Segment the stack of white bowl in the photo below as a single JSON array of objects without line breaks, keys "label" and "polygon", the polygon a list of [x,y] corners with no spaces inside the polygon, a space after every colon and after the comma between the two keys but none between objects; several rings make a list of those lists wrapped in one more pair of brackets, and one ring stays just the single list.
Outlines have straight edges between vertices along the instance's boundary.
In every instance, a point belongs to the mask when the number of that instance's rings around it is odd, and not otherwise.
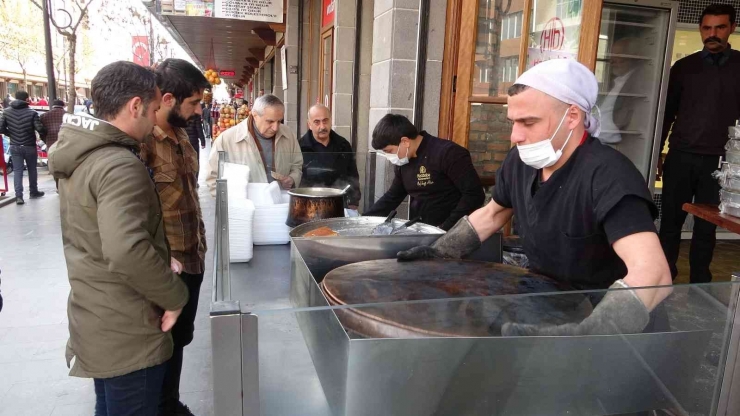
[{"label": "stack of white bowl", "polygon": [[245,165],[230,163],[224,163],[222,178],[227,180],[228,195],[229,247],[230,262],[234,263],[241,262],[249,262],[253,256],[253,228],[255,209],[255,204],[247,198],[248,191],[249,167]]},{"label": "stack of white bowl", "polygon": [[721,169],[714,174],[718,178],[721,187],[720,196],[720,211],[725,214],[740,217],[740,127],[736,122],[736,125],[729,128],[729,140],[725,146],[726,152],[725,160],[722,164]]},{"label": "stack of white bowl", "polygon": [[278,182],[276,181],[269,184],[263,183],[250,183],[247,188],[248,190],[248,197],[254,204],[255,208],[252,237],[254,245],[270,245],[287,244],[290,240],[289,234],[291,229],[285,224],[288,217],[289,207],[289,196],[287,191],[281,191]]}]

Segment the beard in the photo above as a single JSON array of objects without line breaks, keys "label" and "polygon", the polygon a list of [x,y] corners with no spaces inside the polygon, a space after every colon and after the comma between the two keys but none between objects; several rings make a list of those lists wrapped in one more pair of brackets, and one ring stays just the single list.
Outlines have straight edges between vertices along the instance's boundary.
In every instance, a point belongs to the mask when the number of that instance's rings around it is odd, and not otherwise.
[{"label": "beard", "polygon": [[187,127],[188,120],[183,117],[180,113],[180,104],[177,104],[170,112],[167,118],[168,123],[174,126],[183,128]]}]

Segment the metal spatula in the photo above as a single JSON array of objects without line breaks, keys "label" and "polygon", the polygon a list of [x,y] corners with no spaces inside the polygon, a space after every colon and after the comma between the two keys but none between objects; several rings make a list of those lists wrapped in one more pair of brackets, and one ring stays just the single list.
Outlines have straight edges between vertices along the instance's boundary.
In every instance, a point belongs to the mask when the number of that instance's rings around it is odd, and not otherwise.
[{"label": "metal spatula", "polygon": [[393,232],[393,228],[392,219],[396,216],[397,212],[396,210],[392,210],[383,223],[380,224],[373,229],[371,235],[389,235]]},{"label": "metal spatula", "polygon": [[399,227],[394,229],[391,233],[391,235],[394,235],[399,233],[411,226],[415,224],[421,220],[421,216],[417,216],[417,217],[409,221],[408,221]]}]

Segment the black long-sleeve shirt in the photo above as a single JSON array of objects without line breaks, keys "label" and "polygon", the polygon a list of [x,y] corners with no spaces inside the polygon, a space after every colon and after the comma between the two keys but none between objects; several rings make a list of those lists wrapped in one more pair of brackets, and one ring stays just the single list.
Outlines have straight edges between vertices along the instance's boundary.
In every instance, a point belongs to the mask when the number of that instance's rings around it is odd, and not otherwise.
[{"label": "black long-sleeve shirt", "polygon": [[402,202],[407,195],[411,195],[410,218],[421,216],[422,222],[448,230],[462,217],[471,213],[482,206],[485,197],[480,179],[474,168],[469,151],[451,141],[440,139],[422,132],[423,139],[416,152],[416,157],[411,159],[408,164],[396,168],[394,180],[389,190],[363,215],[386,216]]},{"label": "black long-sleeve shirt", "polygon": [[671,69],[661,143],[662,150],[670,131],[670,149],[691,153],[707,155],[724,155],[725,151],[724,147],[728,139],[727,130],[740,116],[740,52],[728,48],[720,54],[712,54],[705,50],[695,53],[677,61]]},{"label": "black long-sleeve shirt", "polygon": [[303,175],[301,181],[301,186],[311,186],[343,188],[347,185],[351,186],[347,195],[347,205],[358,206],[361,196],[359,177],[355,155],[349,142],[332,130],[330,134],[330,139],[327,147],[317,141],[310,130],[298,141],[303,155]]}]

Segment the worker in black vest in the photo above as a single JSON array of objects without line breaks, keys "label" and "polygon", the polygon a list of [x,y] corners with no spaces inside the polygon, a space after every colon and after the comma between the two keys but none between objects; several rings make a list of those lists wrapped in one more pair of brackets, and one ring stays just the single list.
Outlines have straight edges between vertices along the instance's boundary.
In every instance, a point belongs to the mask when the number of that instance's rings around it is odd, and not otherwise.
[{"label": "worker in black vest", "polygon": [[670,272],[661,248],[653,220],[657,212],[643,177],[628,158],[598,141],[599,123],[591,114],[599,89],[595,76],[587,67],[573,60],[554,59],[537,65],[520,76],[509,90],[508,118],[513,121],[511,140],[516,146],[511,149],[498,172],[491,202],[485,207],[462,219],[433,245],[416,247],[398,254],[399,261],[432,258],[461,258],[477,249],[514,216],[532,270],[580,290],[611,289],[602,298],[594,295],[596,306],[591,315],[581,322],[555,326],[509,323],[502,325],[502,335],[605,335],[619,333],[639,333],[646,329],[652,317],[650,313],[670,292],[670,288],[630,290],[621,289],[671,284]]},{"label": "worker in black vest", "polygon": [[[731,49],[727,41],[736,28],[736,10],[729,4],[715,4],[704,9],[700,22],[700,31],[705,48],[678,61],[671,68],[661,146],[662,150],[670,130],[669,151],[664,162],[658,165],[663,177],[662,200],[662,215],[660,229],[660,239],[674,280],[677,274],[676,262],[678,258],[682,227],[687,214],[682,209],[683,204],[691,202],[713,204],[719,204],[719,184],[711,175],[718,167],[720,157],[724,156],[728,129],[740,116],[740,52]],[[690,283],[706,283],[713,279],[709,268],[713,255],[716,239],[716,225],[695,217],[690,252]]]},{"label": "worker in black vest", "polygon": [[437,138],[423,131],[419,132],[407,118],[400,115],[389,114],[380,119],[373,132],[371,145],[396,166],[394,180],[388,191],[363,215],[374,216],[386,216],[404,200],[407,195],[411,195],[410,220],[420,216],[422,222],[448,230],[462,217],[471,213],[483,205],[485,197],[480,180],[475,170],[468,150],[450,141]]}]

